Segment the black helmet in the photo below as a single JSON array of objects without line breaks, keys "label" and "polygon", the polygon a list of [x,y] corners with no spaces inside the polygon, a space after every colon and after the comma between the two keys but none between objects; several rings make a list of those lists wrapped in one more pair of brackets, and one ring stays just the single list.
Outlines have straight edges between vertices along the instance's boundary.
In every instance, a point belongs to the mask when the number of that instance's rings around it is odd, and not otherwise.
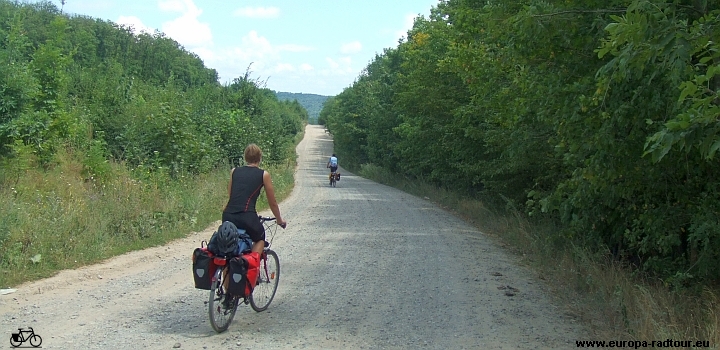
[{"label": "black helmet", "polygon": [[218,254],[223,255],[233,254],[237,252],[238,246],[238,232],[237,228],[233,223],[229,221],[224,221],[217,231],[216,249]]}]

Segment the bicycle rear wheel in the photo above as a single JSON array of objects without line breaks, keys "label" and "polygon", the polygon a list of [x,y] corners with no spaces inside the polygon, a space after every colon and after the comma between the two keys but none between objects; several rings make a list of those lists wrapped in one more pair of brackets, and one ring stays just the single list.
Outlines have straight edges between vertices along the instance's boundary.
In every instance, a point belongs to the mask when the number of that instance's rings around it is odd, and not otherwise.
[{"label": "bicycle rear wheel", "polygon": [[251,307],[257,312],[260,312],[266,310],[273,299],[277,289],[279,281],[280,273],[279,259],[277,255],[274,251],[268,249],[265,253],[265,258],[261,259],[257,283],[249,299]]},{"label": "bicycle rear wheel", "polygon": [[11,335],[10,339],[10,343],[12,347],[19,347],[23,342],[20,341],[16,341],[15,339],[16,338]]},{"label": "bicycle rear wheel", "polygon": [[218,267],[216,270],[215,277],[211,285],[210,294],[208,304],[209,319],[212,327],[216,332],[220,333],[227,330],[236,312],[238,304],[237,298],[234,300],[226,301],[227,294],[225,292],[223,286],[223,278],[226,267]]}]

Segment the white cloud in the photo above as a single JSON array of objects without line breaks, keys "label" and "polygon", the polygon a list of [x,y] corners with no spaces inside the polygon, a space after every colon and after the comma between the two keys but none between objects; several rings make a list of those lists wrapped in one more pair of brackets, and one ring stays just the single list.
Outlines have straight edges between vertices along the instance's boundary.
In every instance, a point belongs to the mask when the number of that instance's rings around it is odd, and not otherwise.
[{"label": "white cloud", "polygon": [[166,0],[159,3],[160,9],[164,11],[177,12],[182,12],[181,16],[171,21],[163,23],[162,27],[162,31],[172,38],[190,49],[212,46],[212,33],[208,23],[201,23],[197,18],[202,14],[202,10],[197,7],[192,0]]},{"label": "white cloud", "polygon": [[212,44],[212,34],[208,25],[200,22],[194,17],[184,16],[174,20],[163,24],[162,28],[165,33],[183,45],[190,48],[206,47]]},{"label": "white cloud", "polygon": [[275,84],[271,88],[281,91],[301,91],[310,87],[317,90],[326,84],[319,79],[322,76],[342,75],[347,76],[350,71],[350,57],[331,60],[336,64],[333,69],[327,68],[317,70],[308,63],[293,62],[294,57],[299,53],[315,50],[315,48],[294,44],[287,44],[279,45],[271,43],[267,38],[253,30],[238,39],[233,47],[200,47],[192,50],[202,59],[206,67],[214,68],[219,73],[220,83],[225,84],[230,83],[233,79],[243,76],[249,68],[251,78]]},{"label": "white cloud", "polygon": [[220,74],[221,83],[228,82],[237,77],[244,75],[246,69],[250,66],[253,77],[266,77],[279,70],[293,68],[292,66],[281,64],[280,50],[272,45],[265,37],[260,36],[257,32],[253,30],[241,38],[238,46],[213,50],[193,50],[204,60],[206,66],[215,68]]},{"label": "white cloud", "polygon": [[352,59],[349,57],[343,57],[335,59],[329,57],[325,59],[329,65],[329,70],[323,72],[324,74],[331,75],[335,74],[340,75],[354,74],[356,73],[352,66]]},{"label": "white cloud", "polygon": [[306,52],[314,50],[314,48],[307,46],[300,45],[294,44],[284,44],[286,45],[282,45],[278,46],[278,51],[300,52]]},{"label": "white cloud", "polygon": [[340,51],[343,54],[350,54],[357,53],[361,51],[362,51],[362,44],[358,41],[353,41],[355,42],[346,43],[341,46]]},{"label": "white cloud", "polygon": [[[282,45],[274,45],[266,38],[260,35],[254,29],[240,39],[240,45],[238,46],[218,51],[215,55],[210,52],[203,54],[197,51],[195,52],[204,59],[215,62],[255,62],[254,67],[257,68],[261,65],[264,67],[280,67],[281,57],[283,52],[293,52],[293,53],[310,51],[314,49],[306,46],[292,44]],[[282,66],[284,70],[288,70],[286,66]]]},{"label": "white cloud", "polygon": [[277,18],[280,12],[279,8],[275,7],[243,7],[245,8],[240,8],[234,11],[233,15],[238,17],[261,18]]},{"label": "white cloud", "polygon": [[190,50],[196,54],[205,62],[217,60],[217,54],[212,50],[208,48],[204,47],[200,47]]},{"label": "white cloud", "polygon": [[160,2],[159,1],[158,6],[162,11],[169,12],[185,12],[186,10],[186,5],[185,1],[181,0],[165,0]]},{"label": "white cloud", "polygon": [[331,58],[327,57],[326,60],[332,69],[336,69],[340,67],[340,64],[336,62],[336,61]]},{"label": "white cloud", "polygon": [[258,35],[257,31],[253,30],[241,39],[242,45],[239,49],[247,52],[247,56],[256,56],[261,58],[263,57],[272,56],[276,55],[277,51],[272,45],[267,38]]},{"label": "white cloud", "polygon": [[140,34],[141,32],[145,32],[150,34],[154,33],[154,29],[146,26],[138,17],[132,16],[120,16],[116,22],[120,25],[127,27],[132,28],[135,34]]},{"label": "white cloud", "polygon": [[279,63],[274,69],[274,71],[278,73],[285,72],[294,72],[295,70],[294,66],[290,64],[286,63]]},{"label": "white cloud", "polygon": [[115,5],[112,0],[75,0],[71,1],[66,1],[67,4],[63,6],[65,9],[69,9],[71,7],[74,9],[82,9],[82,13],[91,13],[101,11],[108,11],[112,9]]}]

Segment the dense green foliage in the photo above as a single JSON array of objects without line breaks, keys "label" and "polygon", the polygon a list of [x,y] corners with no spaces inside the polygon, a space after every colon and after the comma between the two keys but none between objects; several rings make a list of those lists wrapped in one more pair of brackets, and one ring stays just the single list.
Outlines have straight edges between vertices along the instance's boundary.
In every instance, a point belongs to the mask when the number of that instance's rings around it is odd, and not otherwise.
[{"label": "dense green foliage", "polygon": [[285,154],[275,154],[297,134],[307,119],[307,112],[297,103],[279,101],[271,90],[261,88],[248,74],[237,78],[227,86],[219,85],[216,71],[206,68],[198,56],[184,50],[178,43],[160,33],[150,34],[134,34],[131,30],[112,23],[80,16],[69,17],[61,14],[52,3],[24,4],[0,1],[0,66],[0,156],[12,157],[16,141],[32,146],[42,160],[48,160],[58,147],[69,145],[101,153],[134,166],[151,164],[171,167],[175,173],[185,171],[202,172],[227,159],[237,159],[246,143],[256,142],[267,151],[269,159],[285,159]]},{"label": "dense green foliage", "polygon": [[468,193],[499,196],[535,217],[548,217],[563,223],[566,229],[547,239],[578,244],[593,250],[606,249],[615,256],[678,286],[693,280],[719,280],[720,269],[720,164],[715,157],[720,141],[720,0],[611,0],[489,1],[446,0],[433,9],[430,17],[417,19],[406,41],[376,56],[353,85],[327,102],[320,116],[334,136],[336,151],[346,164],[374,164],[411,177],[420,178]]},{"label": "dense green foliage", "polygon": [[[188,220],[200,212],[207,218],[208,209],[197,209],[198,203],[174,196],[180,193],[187,198],[199,198],[191,192],[203,190],[193,184],[207,174],[221,171],[226,177],[227,165],[239,162],[246,144],[256,143],[264,150],[264,166],[287,166],[294,158],[294,144],[308,118],[307,112],[297,101],[279,101],[275,94],[246,73],[225,86],[219,84],[216,70],[206,68],[200,58],[161,33],[139,34],[113,23],[81,16],[65,16],[50,1],[32,4],[0,0],[0,210],[0,270],[15,270],[26,262],[19,258],[39,249],[53,250],[52,239],[44,240],[40,236],[65,237],[88,232],[126,237],[128,241],[150,239],[154,232],[164,231],[181,217]],[[100,227],[88,227],[85,208],[94,206],[102,217]],[[71,248],[54,247],[58,257]],[[54,232],[39,232],[38,227],[55,227]],[[124,207],[131,198],[138,201]],[[62,241],[68,247],[79,244]],[[159,198],[164,193],[171,198]]]},{"label": "dense green foliage", "polygon": [[330,97],[316,94],[299,93],[281,92],[275,92],[278,99],[282,101],[296,101],[307,110],[308,116],[308,122],[312,124],[317,124],[319,115],[325,102]]}]

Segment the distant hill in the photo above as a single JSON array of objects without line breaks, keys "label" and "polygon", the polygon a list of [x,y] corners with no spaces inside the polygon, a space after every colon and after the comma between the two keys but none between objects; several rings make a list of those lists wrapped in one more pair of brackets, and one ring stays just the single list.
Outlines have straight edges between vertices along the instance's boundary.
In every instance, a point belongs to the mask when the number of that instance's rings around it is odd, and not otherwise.
[{"label": "distant hill", "polygon": [[278,99],[282,101],[287,100],[296,100],[308,111],[309,119],[309,124],[316,124],[321,110],[322,110],[323,104],[330,96],[326,96],[313,94],[299,93],[279,92],[275,92]]}]

